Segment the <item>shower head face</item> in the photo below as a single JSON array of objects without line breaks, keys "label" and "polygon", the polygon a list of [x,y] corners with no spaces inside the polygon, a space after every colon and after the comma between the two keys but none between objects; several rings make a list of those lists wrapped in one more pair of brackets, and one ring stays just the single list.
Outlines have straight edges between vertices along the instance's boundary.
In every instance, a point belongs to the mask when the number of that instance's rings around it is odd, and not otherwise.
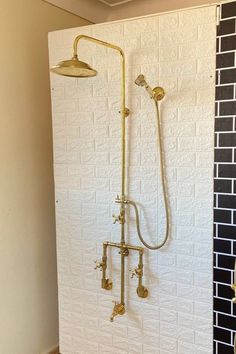
[{"label": "shower head face", "polygon": [[146,86],[147,84],[147,83],[143,74],[140,74],[135,81],[135,84],[139,86]]},{"label": "shower head face", "polygon": [[85,78],[92,77],[97,75],[97,71],[93,69],[86,63],[81,61],[75,56],[72,59],[59,62],[57,65],[51,68],[51,72],[64,76]]}]

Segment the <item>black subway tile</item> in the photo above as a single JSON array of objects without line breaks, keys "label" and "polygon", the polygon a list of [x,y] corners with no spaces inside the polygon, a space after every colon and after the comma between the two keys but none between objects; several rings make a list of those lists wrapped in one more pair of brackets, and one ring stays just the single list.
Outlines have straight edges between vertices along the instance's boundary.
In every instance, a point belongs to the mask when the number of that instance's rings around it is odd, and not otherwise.
[{"label": "black subway tile", "polygon": [[230,20],[225,20],[220,22],[220,24],[217,29],[217,35],[219,36],[228,34],[235,33],[235,19],[228,19]]},{"label": "black subway tile", "polygon": [[218,147],[218,134],[215,133],[214,136],[214,147]]},{"label": "black subway tile", "polygon": [[217,255],[218,259],[218,267],[222,268],[231,269],[229,270],[234,270],[235,262],[235,257],[233,256],[219,254]]},{"label": "black subway tile", "polygon": [[223,253],[231,254],[231,241],[218,239],[214,239],[214,252],[218,252]]},{"label": "black subway tile", "polygon": [[220,83],[222,84],[231,83],[235,83],[236,81],[236,69],[227,69],[225,70],[221,70],[220,79]]},{"label": "black subway tile", "polygon": [[222,8],[221,17],[222,19],[236,16],[236,7],[235,2],[232,2],[224,4],[223,3]]},{"label": "black subway tile", "polygon": [[223,208],[236,209],[236,196],[232,195],[220,195],[219,193],[218,198],[218,206],[219,208]]},{"label": "black subway tile", "polygon": [[214,238],[218,237],[217,233],[218,233],[216,228],[216,224],[213,224],[213,236]]},{"label": "black subway tile", "polygon": [[231,223],[231,212],[232,211],[228,210],[215,209],[214,212],[214,222],[221,223]]},{"label": "black subway tile", "polygon": [[218,342],[217,345],[218,346],[217,351],[218,354],[233,354],[233,350],[234,350],[232,346],[228,345]]},{"label": "black subway tile", "polygon": [[216,66],[218,69],[221,68],[233,67],[234,65],[234,56],[235,58],[234,52],[230,52],[230,53],[217,54],[216,61]]},{"label": "black subway tile", "polygon": [[222,100],[233,99],[234,97],[234,86],[232,85],[228,85],[226,86],[220,86],[216,87],[216,100]]},{"label": "black subway tile", "polygon": [[214,311],[226,313],[227,314],[231,314],[231,302],[230,300],[226,300],[217,298],[214,298]]},{"label": "black subway tile", "polygon": [[214,198],[213,203],[215,209],[217,206],[217,196],[218,195],[214,194]]},{"label": "black subway tile", "polygon": [[214,178],[217,178],[218,176],[218,166],[215,162],[214,167]]},{"label": "black subway tile", "polygon": [[236,226],[222,225],[219,224],[218,227],[218,238],[223,238],[227,239],[236,240]]},{"label": "black subway tile", "polygon": [[234,241],[233,244],[233,254],[236,255],[236,241]]},{"label": "black subway tile", "polygon": [[236,322],[234,317],[232,316],[220,314],[218,314],[218,326],[225,328],[232,329],[230,330],[236,331]]},{"label": "black subway tile", "polygon": [[233,214],[233,224],[236,224],[236,211],[234,211]]},{"label": "black subway tile", "polygon": [[236,133],[219,133],[219,146],[222,147],[232,147],[236,146]]},{"label": "black subway tile", "polygon": [[227,51],[234,50],[236,49],[236,35],[232,35],[230,36],[222,37],[221,40],[221,52]]},{"label": "black subway tile", "polygon": [[234,164],[219,164],[218,169],[218,177],[227,178],[236,178],[236,165]]},{"label": "black subway tile", "polygon": [[230,281],[228,285],[221,284],[217,284],[217,286],[218,296],[222,298],[231,300],[233,296],[233,294],[234,294],[232,289],[231,288],[231,283]]},{"label": "black subway tile", "polygon": [[234,181],[234,189],[233,193],[236,194],[236,181]]},{"label": "black subway tile", "polygon": [[226,343],[231,344],[231,332],[227,330],[219,328],[215,326],[214,329],[214,339],[219,341],[222,342]]},{"label": "black subway tile", "polygon": [[233,129],[233,117],[228,117],[226,118],[216,118],[215,121],[215,131],[219,132],[222,131],[232,131]]},{"label": "black subway tile", "polygon": [[214,192],[218,193],[222,192],[223,193],[231,193],[232,191],[232,181],[230,180],[219,179],[215,179],[214,182]]},{"label": "black subway tile", "polygon": [[225,102],[221,102],[220,105],[220,110],[219,115],[221,116],[225,116],[236,115],[236,101],[227,101]]},{"label": "black subway tile", "polygon": [[232,159],[232,149],[215,149],[215,153],[214,156],[215,162],[233,162]]},{"label": "black subway tile", "polygon": [[231,272],[229,271],[216,268],[214,268],[214,281],[226,284],[231,284]]}]

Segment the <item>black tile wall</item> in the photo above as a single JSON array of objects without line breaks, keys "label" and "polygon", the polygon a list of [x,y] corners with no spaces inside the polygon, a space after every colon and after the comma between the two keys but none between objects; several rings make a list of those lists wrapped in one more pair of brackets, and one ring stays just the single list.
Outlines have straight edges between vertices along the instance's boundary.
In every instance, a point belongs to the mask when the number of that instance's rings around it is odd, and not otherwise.
[{"label": "black tile wall", "polygon": [[234,293],[231,287],[233,281],[234,271],[234,265],[236,254],[236,2],[230,2],[220,6],[221,17],[220,24],[217,29],[216,79],[215,153],[214,202],[215,200],[214,209],[214,354],[234,354],[233,344],[236,327],[236,305],[233,305],[232,300]]}]

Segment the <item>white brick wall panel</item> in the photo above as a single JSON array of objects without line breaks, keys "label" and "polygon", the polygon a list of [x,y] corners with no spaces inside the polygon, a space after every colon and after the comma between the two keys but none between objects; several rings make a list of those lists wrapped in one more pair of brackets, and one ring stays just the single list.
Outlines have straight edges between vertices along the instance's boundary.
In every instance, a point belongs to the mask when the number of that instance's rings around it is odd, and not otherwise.
[{"label": "white brick wall panel", "polygon": [[216,36],[216,28],[214,25],[213,27],[211,23],[207,23],[203,24],[200,24],[198,27],[198,40],[203,41],[204,41],[206,37],[214,40]]},{"label": "white brick wall panel", "polygon": [[70,128],[73,132],[73,129],[81,127],[79,126],[81,125],[87,125],[91,126],[93,123],[93,113],[91,112],[83,112],[79,113],[77,112],[74,112],[66,114],[66,123],[69,129]]},{"label": "white brick wall panel", "polygon": [[[197,71],[199,74],[203,74],[208,75],[208,80],[212,81],[214,78],[214,76],[213,75],[209,75],[209,72],[213,72],[212,71],[215,67],[215,63],[212,59],[212,56],[208,56],[208,57],[200,59],[198,59],[197,67],[198,65]],[[204,92],[200,95],[203,96],[200,98],[205,98],[204,97]],[[202,101],[202,104],[207,103],[209,103],[206,101]],[[209,97],[208,95],[205,99],[208,97]],[[204,88],[207,89],[207,87]],[[209,84],[208,87],[210,86]],[[208,94],[209,95],[209,91]],[[211,97],[212,97],[211,95],[210,96]],[[201,104],[200,102],[199,104]]]},{"label": "white brick wall panel", "polygon": [[214,17],[215,12],[215,8],[213,7],[203,7],[205,8],[200,8],[196,11],[193,9],[182,11],[179,14],[179,21],[180,27],[184,27],[188,25],[196,25],[212,23],[214,27],[215,19],[215,15]]},{"label": "white brick wall panel", "polygon": [[[195,124],[193,123],[188,123],[184,122],[181,123],[177,122],[179,123],[167,124],[163,124],[163,132],[164,138],[167,137],[183,137],[187,138],[192,137],[193,141],[196,133],[195,132]],[[188,149],[188,146],[185,148]]]},{"label": "white brick wall panel", "polygon": [[141,38],[139,37],[125,37],[123,43],[123,47],[125,51],[128,55],[132,53],[134,51],[132,50],[137,50],[141,48]]},{"label": "white brick wall panel", "polygon": [[179,52],[178,47],[174,42],[173,45],[171,47],[167,45],[167,44],[163,42],[160,46],[159,51],[159,61],[160,63],[165,62],[171,58],[173,58],[174,61],[177,61],[179,58]]},{"label": "white brick wall panel", "polygon": [[176,353],[177,349],[177,341],[175,339],[168,337],[160,336],[160,347],[161,351],[164,350],[171,354],[174,353]]},{"label": "white brick wall panel", "polygon": [[69,164],[68,167],[68,176],[71,177],[79,179],[79,177],[84,177],[88,178],[90,177],[94,177],[95,173],[94,172],[95,168],[92,166],[87,166],[87,165],[82,167],[82,166],[74,164]]},{"label": "white brick wall panel", "polygon": [[124,37],[129,36],[134,36],[137,34],[145,32],[150,32],[151,27],[152,28],[154,32],[158,29],[158,17],[152,17],[154,18],[150,18],[150,23],[149,21],[145,21],[145,19],[141,19],[126,21],[128,22],[124,23]]},{"label": "white brick wall panel", "polygon": [[199,70],[201,65],[204,63],[204,60],[198,62],[198,67],[197,74],[195,75],[191,75],[181,78],[178,79],[178,89],[181,93],[182,90],[192,89],[193,86],[195,89],[199,89],[212,87],[215,81],[215,77],[213,75],[209,75],[209,71],[204,67],[204,70],[202,71]]},{"label": "white brick wall panel", "polygon": [[160,37],[160,45],[168,45],[171,47],[172,44],[176,45],[176,43],[180,44],[185,43],[191,41],[196,41],[198,36],[198,30],[197,26],[193,26],[193,24],[190,25],[192,26],[186,27],[188,26],[184,27],[173,30],[167,31],[163,31],[163,32]]},{"label": "white brick wall panel", "polygon": [[[152,102],[145,91],[132,83],[141,71],[151,86],[163,85],[168,95],[161,106],[167,169],[172,215],[172,242],[160,252],[144,252],[144,280],[149,288],[150,296],[144,300],[136,297],[137,281],[127,280],[127,314],[111,324],[108,319],[112,309],[112,301],[119,298],[120,261],[118,252],[112,252],[112,265],[108,265],[116,285],[110,294],[100,289],[100,272],[93,272],[93,262],[102,252],[102,240],[119,240],[119,228],[112,225],[111,213],[118,210],[112,203],[116,194],[120,191],[120,99],[118,91],[120,87],[120,72],[117,68],[120,58],[110,50],[84,41],[80,43],[81,59],[95,65],[102,56],[106,62],[106,69],[101,65],[95,67],[99,72],[99,76],[85,81],[51,75],[53,110],[55,179],[56,195],[60,202],[57,208],[57,221],[61,348],[63,354],[113,353],[118,354],[168,354],[211,353],[211,324],[210,308],[212,300],[211,285],[211,238],[212,208],[211,203],[212,179],[213,117],[215,41],[215,7],[191,10],[157,16],[55,32],[50,35],[50,61],[53,66],[57,59],[71,54],[72,41],[77,34],[84,33],[121,45],[127,54],[127,105],[133,113],[127,120],[129,174],[131,179],[128,188],[131,197],[141,204],[144,235],[147,240],[156,239],[157,230],[164,232],[163,204],[156,201],[160,196],[160,187],[158,155],[156,149],[155,111]],[[138,244],[134,226],[134,219],[132,211],[129,240]],[[127,268],[137,265],[137,258],[133,252],[127,261]],[[189,318],[190,312],[196,315]],[[194,335],[196,342],[192,345]]]},{"label": "white brick wall panel", "polygon": [[[99,345],[99,353],[102,354],[113,354],[114,352],[114,348],[112,347],[107,347],[103,345]],[[116,353],[119,354],[128,354],[128,352],[126,351],[124,351],[116,349]]]},{"label": "white brick wall panel", "polygon": [[212,275],[210,274],[203,273],[199,273],[195,272],[194,275],[194,285],[197,286],[209,288],[211,287],[212,279]]},{"label": "white brick wall panel", "polygon": [[208,318],[209,320],[209,314],[212,310],[212,305],[211,305],[207,303],[199,302],[195,301],[194,313],[195,315],[204,318]]}]

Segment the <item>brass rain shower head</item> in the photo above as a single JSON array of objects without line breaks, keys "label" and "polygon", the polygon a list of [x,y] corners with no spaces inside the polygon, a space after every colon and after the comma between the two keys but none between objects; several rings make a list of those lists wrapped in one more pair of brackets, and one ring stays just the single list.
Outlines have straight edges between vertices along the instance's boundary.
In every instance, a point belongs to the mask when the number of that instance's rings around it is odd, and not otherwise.
[{"label": "brass rain shower head", "polygon": [[82,61],[78,60],[78,55],[73,55],[72,59],[59,62],[56,66],[52,67],[51,71],[57,74],[70,77],[78,77],[83,78],[92,77],[97,75],[97,71],[93,69],[86,63]]}]

